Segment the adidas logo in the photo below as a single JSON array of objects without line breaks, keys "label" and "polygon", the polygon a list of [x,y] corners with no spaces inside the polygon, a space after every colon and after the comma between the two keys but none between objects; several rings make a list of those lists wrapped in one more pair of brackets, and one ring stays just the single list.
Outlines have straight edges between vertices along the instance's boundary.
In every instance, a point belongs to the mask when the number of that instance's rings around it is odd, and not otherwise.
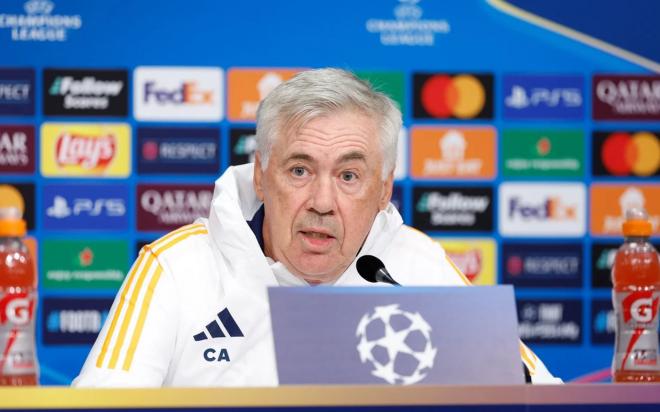
[{"label": "adidas logo", "polygon": [[[202,341],[211,338],[238,337],[242,337],[244,336],[241,330],[227,308],[226,308],[217,314],[217,319],[215,319],[205,326],[207,332],[203,331],[193,336],[195,341]],[[224,332],[220,325],[220,324],[224,327]]]}]

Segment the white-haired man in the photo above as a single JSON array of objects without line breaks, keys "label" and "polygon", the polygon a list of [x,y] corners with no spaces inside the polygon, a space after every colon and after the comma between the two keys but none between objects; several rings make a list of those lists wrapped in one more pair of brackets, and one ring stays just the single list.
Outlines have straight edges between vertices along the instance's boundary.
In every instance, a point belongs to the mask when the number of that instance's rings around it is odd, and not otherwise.
[{"label": "white-haired man", "polygon": [[[278,385],[266,289],[270,285],[366,285],[354,266],[357,257],[366,254],[378,255],[402,285],[467,285],[467,281],[436,242],[406,225],[390,202],[401,114],[391,100],[348,72],[336,68],[305,71],[274,89],[260,105],[257,116],[257,150],[255,163],[228,169],[217,181],[209,218],[175,231],[143,248],[118,294],[107,320],[74,386],[269,386]],[[531,351],[521,344],[521,356],[535,383],[556,381]],[[208,348],[207,334],[215,338],[225,334],[212,320],[219,316],[230,338],[223,341],[223,351]]]}]

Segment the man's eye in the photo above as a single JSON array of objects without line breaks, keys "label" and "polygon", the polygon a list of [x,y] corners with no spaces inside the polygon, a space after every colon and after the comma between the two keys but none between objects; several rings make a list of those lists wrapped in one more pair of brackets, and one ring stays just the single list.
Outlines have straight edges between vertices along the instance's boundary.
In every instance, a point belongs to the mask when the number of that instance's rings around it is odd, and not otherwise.
[{"label": "man's eye", "polygon": [[346,182],[349,182],[355,180],[357,177],[355,173],[351,172],[343,172],[341,175],[341,179]]},{"label": "man's eye", "polygon": [[295,167],[291,169],[291,171],[294,176],[301,177],[305,175],[305,169],[302,167]]}]

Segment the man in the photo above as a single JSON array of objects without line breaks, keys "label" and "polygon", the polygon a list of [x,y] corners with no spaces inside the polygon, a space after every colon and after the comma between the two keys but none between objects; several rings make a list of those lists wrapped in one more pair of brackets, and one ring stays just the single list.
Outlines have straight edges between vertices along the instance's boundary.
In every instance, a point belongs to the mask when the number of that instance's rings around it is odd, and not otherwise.
[{"label": "man", "polygon": [[[316,285],[366,285],[355,270],[356,257],[366,254],[378,255],[402,285],[465,285],[469,283],[445,255],[441,247],[425,235],[404,225],[396,209],[389,202],[392,191],[397,142],[402,116],[391,100],[348,72],[335,69],[304,71],[272,91],[259,107],[257,118],[257,151],[254,164],[230,168],[217,180],[209,218],[175,231],[143,248],[118,294],[107,320],[74,386],[267,386],[278,385],[266,290],[267,286]],[[521,344],[521,355],[535,382],[553,382],[553,378],[531,351]],[[224,335],[214,320],[218,315],[230,337],[222,340],[222,351],[206,338]]]}]

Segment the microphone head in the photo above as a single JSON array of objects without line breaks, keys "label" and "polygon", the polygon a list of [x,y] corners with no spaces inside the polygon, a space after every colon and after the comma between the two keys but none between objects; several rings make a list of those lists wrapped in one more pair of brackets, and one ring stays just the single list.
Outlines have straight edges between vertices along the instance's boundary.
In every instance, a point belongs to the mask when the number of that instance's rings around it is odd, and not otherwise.
[{"label": "microphone head", "polygon": [[357,270],[361,277],[366,280],[372,283],[375,283],[379,281],[377,277],[377,272],[385,267],[382,261],[376,257],[371,255],[364,255],[357,259],[356,266]]}]

